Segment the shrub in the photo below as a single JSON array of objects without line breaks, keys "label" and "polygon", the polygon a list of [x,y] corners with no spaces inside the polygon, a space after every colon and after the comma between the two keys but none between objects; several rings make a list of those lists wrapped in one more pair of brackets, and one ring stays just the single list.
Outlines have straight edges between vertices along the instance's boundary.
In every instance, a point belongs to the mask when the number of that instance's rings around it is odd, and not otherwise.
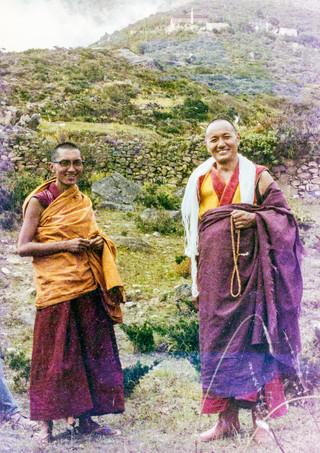
[{"label": "shrub", "polygon": [[154,351],[155,345],[153,333],[153,329],[151,325],[147,320],[143,324],[139,324],[135,323],[129,325],[125,324],[121,324],[121,329],[126,333],[129,339],[132,343],[134,347],[134,352],[139,352],[146,353]]},{"label": "shrub", "polygon": [[132,366],[124,368],[124,393],[126,397],[130,396],[137,385],[144,376],[152,370],[154,366],[155,366],[160,362],[155,361],[150,365],[142,365],[140,361]]},{"label": "shrub", "polygon": [[250,131],[243,133],[241,138],[240,149],[245,155],[252,159],[256,162],[266,164],[274,164],[278,163],[278,157],[276,151],[278,139],[274,130],[268,130],[263,133],[259,133]]},{"label": "shrub", "polygon": [[179,197],[174,193],[174,189],[170,187],[163,185],[162,186],[149,183],[145,183],[136,201],[139,202],[148,208],[154,207],[155,208],[163,208],[169,210],[176,210],[180,208],[181,201]]},{"label": "shrub", "polygon": [[205,121],[208,119],[209,106],[200,99],[196,99],[187,97],[182,105],[175,108],[173,110],[176,116],[179,117],[185,118],[190,120]]},{"label": "shrub", "polygon": [[16,211],[21,210],[24,201],[28,194],[44,181],[39,177],[26,172],[22,173],[16,174],[10,182],[11,198],[11,208]]},{"label": "shrub", "polygon": [[6,356],[6,361],[9,367],[14,371],[14,375],[13,379],[14,383],[14,389],[19,393],[25,392],[28,384],[31,366],[31,362],[30,358],[26,356],[26,354],[22,351],[17,352],[13,351],[14,352],[9,352]]},{"label": "shrub", "polygon": [[199,323],[197,315],[190,312],[186,315],[182,314],[177,315],[177,320],[163,327],[154,327],[155,330],[164,335],[167,341],[169,351],[178,354],[187,354],[199,351]]},{"label": "shrub", "polygon": [[135,221],[137,228],[141,231],[145,233],[158,232],[165,235],[176,234],[183,234],[183,228],[181,222],[173,218],[166,212],[163,210],[159,212],[159,216],[147,220],[143,219],[139,216],[137,216]]},{"label": "shrub", "polygon": [[181,258],[180,257],[176,257],[176,262],[175,267],[176,272],[178,275],[183,277],[186,278],[190,276],[190,260],[188,257],[184,256],[183,256],[181,260],[177,260],[177,258]]}]

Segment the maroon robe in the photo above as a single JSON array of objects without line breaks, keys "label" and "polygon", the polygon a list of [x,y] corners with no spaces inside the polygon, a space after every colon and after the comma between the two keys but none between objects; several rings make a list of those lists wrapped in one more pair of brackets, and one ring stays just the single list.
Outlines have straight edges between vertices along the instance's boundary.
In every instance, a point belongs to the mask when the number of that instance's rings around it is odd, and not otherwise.
[{"label": "maroon robe", "polygon": [[[293,372],[297,365],[297,356],[300,346],[300,340],[298,324],[302,286],[299,258],[301,250],[296,223],[280,191],[274,182],[268,189],[260,207],[242,204],[222,206],[207,212],[200,221],[198,280],[200,311],[200,334],[201,372],[204,397],[203,413],[218,412],[225,410],[225,402],[229,399],[254,401],[257,394],[264,388],[266,399],[270,401],[271,409],[284,398],[279,378]],[[230,294],[230,285],[233,263],[231,243],[230,216],[233,209],[241,209],[256,213],[257,227],[241,231],[240,252],[245,254],[239,257],[239,266],[242,285],[242,295],[235,299]],[[216,406],[210,408],[209,399],[214,398]],[[270,394],[270,383],[273,387]]]},{"label": "maroon robe", "polygon": [[[101,415],[109,413],[119,413],[124,411],[124,401],[123,378],[113,325],[105,310],[101,297],[99,287],[95,290],[70,301],[57,304],[41,310],[37,310],[34,331],[32,361],[30,381],[30,406],[31,420],[50,420],[82,415]],[[59,194],[55,184],[51,184],[49,188],[36,195],[43,207],[47,207]]]}]

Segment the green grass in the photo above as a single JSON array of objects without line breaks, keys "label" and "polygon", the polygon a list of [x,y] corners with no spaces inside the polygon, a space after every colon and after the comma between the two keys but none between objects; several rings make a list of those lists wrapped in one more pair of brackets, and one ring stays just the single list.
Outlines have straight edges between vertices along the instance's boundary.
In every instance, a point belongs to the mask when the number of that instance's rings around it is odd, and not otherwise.
[{"label": "green grass", "polygon": [[183,255],[183,237],[179,236],[164,236],[156,237],[151,234],[143,234],[137,228],[131,215],[113,211],[100,211],[98,214],[98,220],[106,234],[111,235],[121,234],[124,230],[127,236],[132,236],[145,238],[154,249],[150,252],[134,252],[123,248],[119,248],[118,255],[119,270],[129,292],[135,289],[139,288],[144,299],[149,300],[153,297],[158,296],[166,292],[171,291],[174,286],[182,282],[182,278],[175,272],[175,255]]},{"label": "green grass", "polygon": [[59,133],[64,131],[69,132],[79,132],[86,131],[98,134],[108,134],[114,136],[124,136],[129,139],[131,137],[155,140],[158,136],[157,134],[149,129],[142,128],[134,126],[117,123],[91,123],[78,121],[62,122],[64,121],[52,122],[41,120],[40,130],[44,136],[48,136]]}]

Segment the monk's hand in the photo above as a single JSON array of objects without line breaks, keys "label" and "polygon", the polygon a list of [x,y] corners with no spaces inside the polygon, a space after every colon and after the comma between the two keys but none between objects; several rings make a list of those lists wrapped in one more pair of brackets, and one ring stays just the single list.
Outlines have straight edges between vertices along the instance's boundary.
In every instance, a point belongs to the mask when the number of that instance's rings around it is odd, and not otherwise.
[{"label": "monk's hand", "polygon": [[76,238],[69,240],[65,241],[65,249],[67,252],[74,253],[82,253],[86,251],[90,246],[90,241],[86,239],[80,238]]},{"label": "monk's hand", "polygon": [[233,210],[231,214],[235,228],[238,229],[244,229],[252,227],[256,225],[256,215],[255,213],[251,213],[241,210]]},{"label": "monk's hand", "polygon": [[98,252],[102,252],[103,248],[104,242],[103,238],[100,236],[96,236],[96,237],[90,240],[90,246],[94,251]]}]

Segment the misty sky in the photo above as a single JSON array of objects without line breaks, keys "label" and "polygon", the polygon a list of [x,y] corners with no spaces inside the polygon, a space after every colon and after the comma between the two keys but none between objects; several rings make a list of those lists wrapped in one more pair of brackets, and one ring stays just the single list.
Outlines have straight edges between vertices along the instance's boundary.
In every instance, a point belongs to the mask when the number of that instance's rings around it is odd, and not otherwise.
[{"label": "misty sky", "polygon": [[71,47],[88,45],[96,41],[106,32],[110,33],[169,6],[178,3],[187,3],[182,0],[0,0],[0,48],[10,51],[21,51],[30,48],[50,48],[54,46]]}]

